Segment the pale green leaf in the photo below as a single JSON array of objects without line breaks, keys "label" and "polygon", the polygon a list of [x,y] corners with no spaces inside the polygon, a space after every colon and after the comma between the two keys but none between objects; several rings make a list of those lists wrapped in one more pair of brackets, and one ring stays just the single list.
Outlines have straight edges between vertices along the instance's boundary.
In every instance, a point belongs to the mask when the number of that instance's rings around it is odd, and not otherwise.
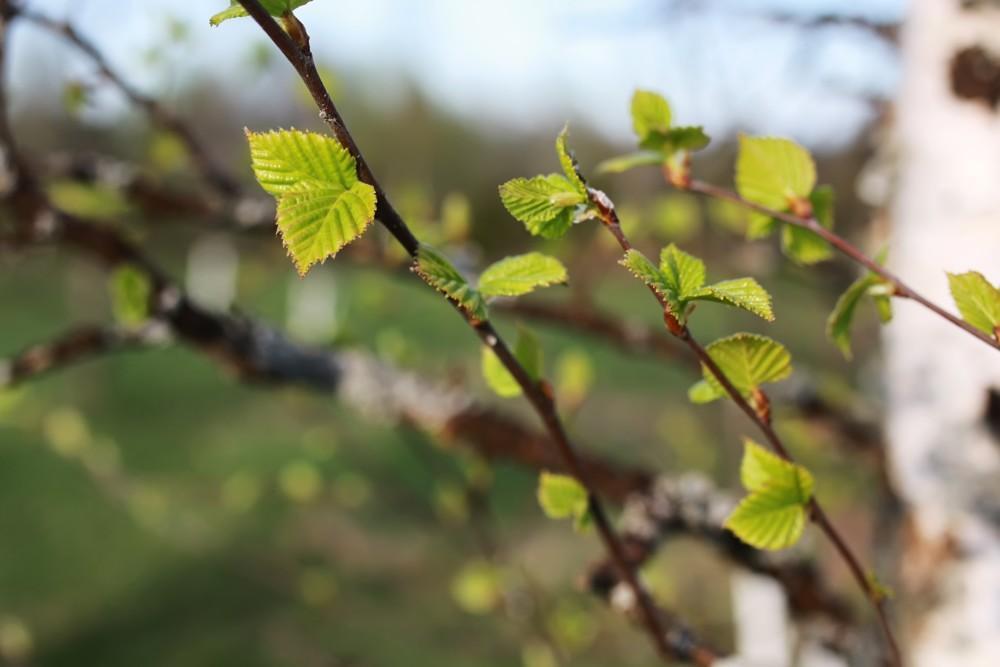
[{"label": "pale green leaf", "polygon": [[651,131],[645,138],[640,141],[640,148],[657,151],[664,156],[669,156],[679,152],[700,150],[709,144],[710,139],[701,126],[683,126],[671,128],[667,131]]},{"label": "pale green leaf", "polygon": [[577,529],[583,529],[589,522],[589,503],[587,491],[577,480],[569,476],[544,471],[540,474],[537,493],[538,501],[546,516],[553,519],[573,518]]},{"label": "pale green leaf", "polygon": [[703,379],[697,382],[689,388],[688,397],[691,402],[697,404],[702,404],[712,402],[725,396],[725,393]]},{"label": "pale green leaf", "polygon": [[150,304],[153,288],[148,274],[129,264],[124,264],[115,269],[109,277],[109,286],[112,309],[115,319],[121,324],[127,327],[132,327],[143,323],[149,316]]},{"label": "pale green leaf", "polygon": [[529,293],[540,287],[566,283],[568,279],[566,268],[556,258],[534,252],[502,259],[486,268],[479,279],[478,289],[485,298],[500,296],[517,296]]},{"label": "pale green leaf", "polygon": [[665,98],[657,93],[650,91],[638,90],[634,93],[631,103],[631,112],[634,130],[640,141],[645,139],[652,132],[666,133],[670,130],[671,122],[671,110],[669,104]]},{"label": "pale green leaf", "polygon": [[753,278],[745,277],[719,282],[706,287],[691,297],[693,299],[719,302],[737,307],[752,313],[768,321],[773,321],[774,317],[769,293]]},{"label": "pale green leaf", "polygon": [[980,272],[970,271],[960,274],[948,274],[949,285],[953,297],[963,319],[970,324],[993,338],[1000,338],[1000,290],[989,282]]},{"label": "pale green leaf", "polygon": [[850,333],[851,326],[859,303],[869,289],[880,283],[880,278],[872,273],[860,278],[850,285],[838,299],[833,310],[828,317],[826,329],[827,335],[840,349],[845,358],[850,359],[852,355]]},{"label": "pale green leaf", "polygon": [[420,245],[414,265],[415,272],[427,283],[459,304],[473,317],[478,320],[486,320],[486,310],[484,301],[480,293],[472,287],[453,265],[440,253],[430,246]]},{"label": "pale green leaf", "polygon": [[261,133],[247,132],[254,173],[263,188],[278,199],[277,223],[282,239],[300,274],[304,274],[314,264],[334,255],[345,245],[360,236],[373,221],[376,207],[376,196],[374,188],[358,179],[354,157],[334,139],[320,134],[292,130]]},{"label": "pale green leaf", "polygon": [[679,249],[675,244],[672,243],[661,250],[659,270],[669,290],[673,292],[672,297],[678,301],[684,301],[699,293],[700,289],[704,284],[706,276],[706,269],[703,261]]},{"label": "pale green leaf", "polygon": [[746,496],[738,505],[726,520],[724,527],[733,532],[740,540],[758,549],[777,550],[793,546],[801,536],[807,519],[805,507],[791,501],[788,492],[777,488],[770,488]]},{"label": "pale green leaf", "polygon": [[786,210],[793,200],[808,198],[815,184],[816,176],[814,161],[806,149],[787,139],[767,137],[749,137],[741,134],[736,170],[736,183],[739,194],[745,199],[776,210]]},{"label": "pale green leaf", "polygon": [[[792,371],[790,355],[784,346],[769,338],[757,334],[740,333],[712,342],[706,349],[709,355],[737,390],[745,397],[749,397],[754,390],[763,384],[776,382],[786,378]],[[721,397],[726,395],[724,389],[712,373],[703,365],[704,380],[714,389],[717,396]],[[699,398],[707,398],[708,394],[698,393]]]},{"label": "pale green leaf", "polygon": [[657,165],[661,165],[666,161],[666,157],[658,151],[641,151],[605,160],[597,165],[597,173],[621,173],[640,166]]},{"label": "pale green leaf", "polygon": [[[312,1],[313,0],[260,0],[261,5],[273,16],[281,16],[284,14]],[[248,14],[236,0],[231,0],[230,7],[214,15],[210,19],[210,25],[216,26],[225,21],[230,19],[248,16]]]},{"label": "pale green leaf", "polygon": [[[481,367],[483,376],[490,388],[498,395],[505,398],[511,398],[521,395],[522,389],[518,383],[491,348],[483,346],[482,350]],[[518,332],[518,336],[514,351],[514,356],[533,380],[540,378],[543,364],[543,354],[541,346],[536,336],[526,329],[522,328]]]},{"label": "pale green leaf", "polygon": [[790,489],[796,503],[805,504],[812,498],[814,480],[808,470],[801,466],[784,459],[748,438],[744,443],[744,454],[741,464],[741,481],[745,489],[750,492],[755,492],[776,486]]},{"label": "pale green leaf", "polygon": [[562,168],[566,177],[578,193],[585,196],[587,191],[586,185],[579,174],[575,158],[569,150],[567,146],[568,133],[569,129],[567,124],[560,133],[556,141],[556,148]]},{"label": "pale green leaf", "polygon": [[562,237],[573,223],[576,207],[585,202],[585,196],[576,190],[573,184],[562,175],[553,174],[546,176],[537,176],[530,179],[516,178],[500,186],[500,196],[505,207],[512,216],[524,223],[531,234],[545,238],[554,239]]},{"label": "pale green leaf", "polygon": [[277,210],[277,224],[284,244],[300,275],[305,275],[311,266],[337,254],[344,246],[362,235],[373,222],[376,208],[376,194],[373,187],[357,180],[345,191],[339,184],[314,181],[304,181],[286,191],[279,199]]},{"label": "pale green leaf", "polygon": [[666,281],[663,275],[650,260],[638,250],[630,249],[619,263],[630,271],[634,276],[647,285],[655,289],[657,293],[666,298],[672,298],[673,293],[671,287]]},{"label": "pale green leaf", "polygon": [[[833,250],[826,241],[813,232],[794,225],[785,224],[782,231],[782,249],[785,255],[797,263],[807,265],[813,264],[829,259],[833,254]],[[810,197],[814,217],[824,228],[833,229],[833,220],[834,193],[832,188],[826,185],[817,187]]]},{"label": "pale green leaf", "polygon": [[803,467],[783,459],[747,439],[741,469],[741,480],[749,493],[726,520],[725,526],[745,542],[757,548],[768,549],[781,549],[794,545],[801,535],[807,518],[806,508],[812,497],[814,482],[812,475]]}]

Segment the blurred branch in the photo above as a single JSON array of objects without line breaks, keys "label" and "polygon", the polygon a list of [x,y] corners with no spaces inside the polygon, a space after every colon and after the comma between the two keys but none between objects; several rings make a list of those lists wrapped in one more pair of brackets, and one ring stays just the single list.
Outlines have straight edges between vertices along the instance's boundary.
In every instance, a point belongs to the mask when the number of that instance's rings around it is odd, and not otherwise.
[{"label": "blurred branch", "polygon": [[196,166],[211,186],[221,193],[230,196],[238,194],[240,190],[237,180],[216,164],[191,127],[177,115],[159,103],[156,99],[141,92],[116,71],[95,44],[86,38],[69,21],[59,21],[24,7],[17,3],[7,1],[8,18],[17,17],[60,36],[90,59],[103,77],[117,88],[134,104],[143,110],[150,118],[152,122],[178,138],[192,157]]}]

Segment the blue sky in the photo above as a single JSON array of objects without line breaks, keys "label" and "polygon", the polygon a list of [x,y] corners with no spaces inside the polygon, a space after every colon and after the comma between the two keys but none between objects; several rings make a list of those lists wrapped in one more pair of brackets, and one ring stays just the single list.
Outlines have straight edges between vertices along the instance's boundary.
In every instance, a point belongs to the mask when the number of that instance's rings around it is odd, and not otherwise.
[{"label": "blue sky", "polygon": [[[817,147],[847,140],[873,113],[858,94],[891,94],[898,76],[894,54],[884,43],[860,30],[830,29],[805,31],[760,19],[761,11],[777,10],[794,15],[843,10],[881,19],[898,17],[905,11],[904,0],[686,0],[507,0],[498,3],[475,0],[315,0],[298,12],[311,31],[318,58],[342,73],[371,75],[374,99],[393,100],[393,82],[410,77],[436,101],[457,112],[484,118],[505,128],[543,127],[566,120],[590,124],[609,137],[628,140],[627,101],[635,87],[647,87],[667,93],[681,122],[703,123],[713,135],[740,130],[788,135]],[[166,17],[173,17],[190,26],[190,43],[172,60],[175,77],[194,72],[225,78],[233,76],[246,61],[248,50],[261,39],[258,28],[246,19],[209,29],[206,18],[227,5],[227,0],[35,0],[29,4],[54,16],[71,16],[80,29],[102,44],[111,60],[140,85],[152,89],[162,84],[162,75],[135,56],[163,37]],[[38,85],[37,71],[87,71],[73,55],[34,32],[15,39],[15,81],[22,86]],[[668,11],[674,3],[689,9]]]}]

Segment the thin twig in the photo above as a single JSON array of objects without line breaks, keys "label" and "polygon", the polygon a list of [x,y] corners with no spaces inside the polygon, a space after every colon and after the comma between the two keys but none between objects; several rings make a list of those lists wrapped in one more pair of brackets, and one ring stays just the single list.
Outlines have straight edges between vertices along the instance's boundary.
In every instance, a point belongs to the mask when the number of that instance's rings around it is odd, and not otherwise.
[{"label": "thin twig", "polygon": [[[774,451],[785,460],[795,461],[772,426],[769,418],[763,415],[750,404],[699,342],[695,339],[686,325],[681,323],[674,315],[667,300],[654,287],[646,285],[663,310],[666,329],[685,344],[703,365],[716,379],[736,405],[758,426]],[[808,506],[811,519],[830,540],[838,553],[847,565],[854,579],[874,607],[887,642],[893,664],[902,666],[902,658],[885,610],[883,597],[874,587],[862,568],[859,560],[834,526],[814,496]],[[613,204],[606,194],[589,188],[590,201],[599,212],[603,224],[626,253],[633,247],[621,227]]]},{"label": "thin twig", "polygon": [[196,166],[212,186],[222,193],[229,196],[236,195],[240,190],[237,181],[214,162],[191,127],[178,116],[162,105],[154,98],[141,92],[115,70],[94,43],[87,39],[70,22],[57,20],[28,9],[14,8],[14,15],[60,36],[73,45],[93,62],[102,76],[120,90],[131,102],[145,111],[155,124],[175,135],[182,143],[193,159]]},{"label": "thin twig", "polygon": [[789,224],[814,233],[822,238],[844,255],[885,280],[893,289],[892,296],[911,299],[995,349],[1000,350],[1000,340],[992,338],[975,327],[949,312],[928,299],[841,236],[823,226],[816,218],[811,216],[801,217],[788,212],[778,211],[745,199],[735,192],[693,178],[686,189],[722,200],[728,201],[767,215]]},{"label": "thin twig", "polygon": [[[715,660],[711,654],[678,655],[667,642],[667,637],[653,603],[629,564],[623,546],[618,538],[604,509],[593,488],[557,413],[553,399],[538,382],[532,379],[488,320],[478,321],[456,304],[452,304],[482,340],[495,354],[517,383],[543,422],[571,474],[587,489],[589,506],[598,533],[637,600],[641,618],[661,657],[666,660],[676,657],[684,659],[700,658],[698,664],[708,665]],[[309,38],[303,25],[289,12],[283,18],[291,33],[295,34],[297,41],[276,22],[257,0],[239,0],[240,4],[264,31],[299,74],[320,110],[320,114],[338,140],[356,160],[360,179],[374,187],[377,198],[376,217],[410,255],[415,257],[419,248],[419,242],[391,203],[372,172],[346,126],[318,73],[309,46]]]}]

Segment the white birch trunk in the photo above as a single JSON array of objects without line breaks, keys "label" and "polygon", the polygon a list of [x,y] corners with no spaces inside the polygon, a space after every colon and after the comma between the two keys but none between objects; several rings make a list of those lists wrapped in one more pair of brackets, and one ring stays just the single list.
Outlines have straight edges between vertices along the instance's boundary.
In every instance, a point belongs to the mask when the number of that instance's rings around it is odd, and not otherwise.
[{"label": "white birch trunk", "polygon": [[[904,623],[901,639],[915,667],[995,667],[1000,661],[1000,445],[984,419],[990,389],[1000,390],[1000,354],[913,303],[896,301],[896,317],[884,335],[888,391],[889,460],[896,485],[906,505],[908,519],[902,554],[900,590],[895,605]],[[913,0],[902,36],[903,82],[897,106],[898,180],[891,207],[893,225],[890,252],[891,268],[930,298],[953,309],[944,271],[981,270],[993,284],[1000,283],[1000,112],[985,99],[961,99],[953,92],[951,64],[956,52],[977,45],[995,54],[1000,64],[1000,3],[983,1],[964,7],[960,0]]]}]

